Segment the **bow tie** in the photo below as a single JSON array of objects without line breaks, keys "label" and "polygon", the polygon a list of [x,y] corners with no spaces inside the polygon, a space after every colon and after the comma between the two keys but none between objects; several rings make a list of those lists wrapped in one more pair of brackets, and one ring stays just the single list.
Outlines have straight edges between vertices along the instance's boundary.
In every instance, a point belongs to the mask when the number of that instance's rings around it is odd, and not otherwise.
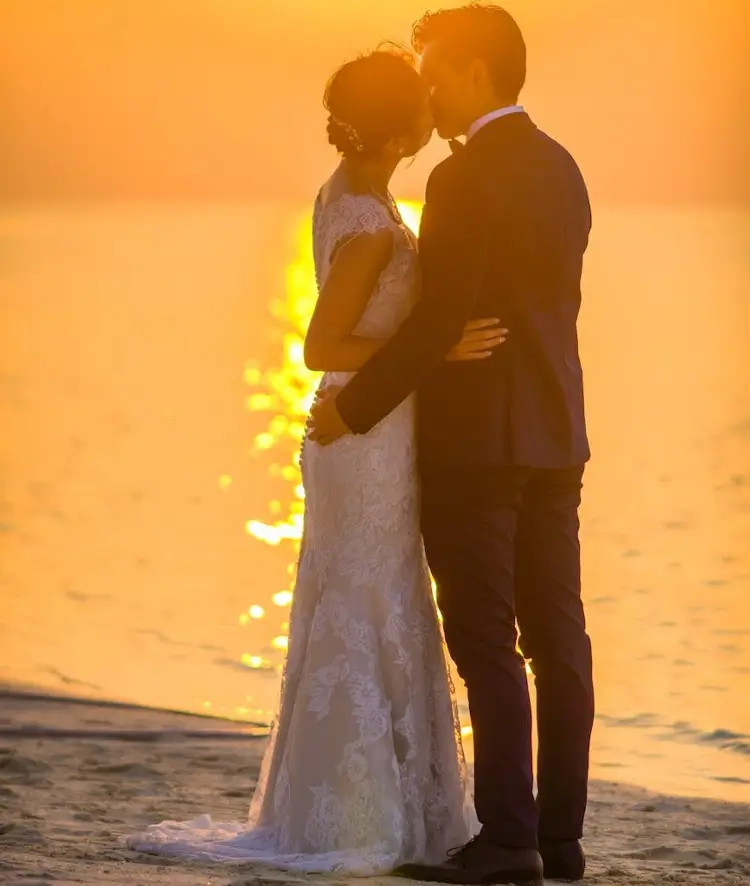
[{"label": "bow tie", "polygon": [[451,152],[455,154],[465,148],[465,144],[454,138],[448,141]]}]

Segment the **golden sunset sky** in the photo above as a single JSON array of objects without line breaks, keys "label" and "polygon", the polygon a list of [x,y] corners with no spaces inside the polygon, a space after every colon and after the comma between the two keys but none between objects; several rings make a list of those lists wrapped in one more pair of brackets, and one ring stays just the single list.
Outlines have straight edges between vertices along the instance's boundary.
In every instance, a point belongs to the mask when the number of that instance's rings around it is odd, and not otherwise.
[{"label": "golden sunset sky", "polygon": [[[336,159],[326,142],[321,98],[326,78],[339,63],[387,38],[407,42],[412,21],[426,9],[426,0],[0,0],[0,196],[3,200],[116,198],[309,199]],[[750,0],[507,0],[506,7],[519,19],[529,46],[529,81],[522,99],[538,125],[569,147],[583,167],[595,200],[750,203]],[[398,174],[399,194],[420,197],[428,168],[446,152],[436,141],[412,167]]]}]

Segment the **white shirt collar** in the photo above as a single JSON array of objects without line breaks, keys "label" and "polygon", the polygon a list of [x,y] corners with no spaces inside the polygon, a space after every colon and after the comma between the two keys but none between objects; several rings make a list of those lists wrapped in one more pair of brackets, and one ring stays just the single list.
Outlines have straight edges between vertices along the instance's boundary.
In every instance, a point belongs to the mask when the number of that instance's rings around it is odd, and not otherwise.
[{"label": "white shirt collar", "polygon": [[507,115],[524,112],[524,108],[518,104],[497,109],[481,117],[473,122],[467,132],[467,142],[482,128],[494,120]]}]

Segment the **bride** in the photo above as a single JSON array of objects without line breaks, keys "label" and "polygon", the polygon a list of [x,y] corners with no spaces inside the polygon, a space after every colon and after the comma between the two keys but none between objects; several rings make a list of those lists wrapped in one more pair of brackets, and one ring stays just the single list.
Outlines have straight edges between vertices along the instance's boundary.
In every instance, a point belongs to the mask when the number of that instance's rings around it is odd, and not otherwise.
[{"label": "bride", "polygon": [[[368,875],[388,872],[404,862],[439,863],[450,849],[466,843],[476,828],[444,649],[419,530],[413,400],[409,398],[366,436],[347,436],[328,448],[306,440],[301,458],[306,512],[280,705],[246,823],[215,823],[206,815],[189,822],[166,821],[126,840],[131,849],[175,857],[227,861],[253,860],[290,870]],[[314,259],[320,294],[304,345],[308,367],[325,372],[320,391],[341,385],[378,350],[404,320],[419,294],[416,240],[404,224],[387,187],[399,160],[415,155],[429,140],[432,130],[427,91],[409,58],[395,50],[380,50],[344,65],[329,82],[325,98],[329,140],[341,156],[341,164],[319,193],[313,212]],[[472,322],[448,359],[481,360],[505,339],[495,320]]]}]

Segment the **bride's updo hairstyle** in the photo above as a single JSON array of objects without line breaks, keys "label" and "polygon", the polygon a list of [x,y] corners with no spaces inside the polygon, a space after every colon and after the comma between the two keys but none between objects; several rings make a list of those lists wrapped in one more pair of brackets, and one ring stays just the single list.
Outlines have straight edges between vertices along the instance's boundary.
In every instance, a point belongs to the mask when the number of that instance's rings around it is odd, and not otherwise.
[{"label": "bride's updo hairstyle", "polygon": [[346,63],[334,73],[327,85],[324,97],[324,105],[329,114],[327,130],[329,142],[346,158],[376,156],[392,138],[419,136],[420,123],[424,118],[428,104],[428,91],[416,69],[413,56],[404,49],[390,45]]}]

